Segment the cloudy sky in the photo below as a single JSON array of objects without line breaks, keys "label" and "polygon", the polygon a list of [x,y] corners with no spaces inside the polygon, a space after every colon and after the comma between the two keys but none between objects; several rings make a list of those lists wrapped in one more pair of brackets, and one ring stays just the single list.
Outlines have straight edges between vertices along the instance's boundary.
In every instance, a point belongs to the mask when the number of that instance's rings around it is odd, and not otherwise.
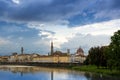
[{"label": "cloudy sky", "polygon": [[53,41],[55,50],[60,50],[64,52],[67,50],[65,49],[70,49],[72,54],[73,53],[75,52],[77,48],[82,47],[84,50],[86,54],[90,47],[108,45],[110,42],[110,36],[112,36],[114,32],[120,29],[120,0],[0,0],[0,55],[7,55],[13,53],[11,52],[16,52],[20,53],[20,49],[22,45],[25,49],[25,53],[33,53],[46,54],[51,51],[50,50],[50,42]]}]

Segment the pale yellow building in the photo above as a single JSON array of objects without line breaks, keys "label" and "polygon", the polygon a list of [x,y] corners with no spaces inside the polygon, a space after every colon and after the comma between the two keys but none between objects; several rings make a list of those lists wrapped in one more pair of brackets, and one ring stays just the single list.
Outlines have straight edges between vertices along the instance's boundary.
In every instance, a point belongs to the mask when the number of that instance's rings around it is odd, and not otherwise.
[{"label": "pale yellow building", "polygon": [[39,57],[35,57],[31,60],[34,62],[48,62],[61,63],[59,62],[65,63],[70,62],[70,56],[37,56]]},{"label": "pale yellow building", "polygon": [[9,56],[0,56],[0,62],[8,62]]},{"label": "pale yellow building", "polygon": [[32,62],[33,57],[36,57],[40,55],[37,54],[13,54],[9,57],[8,61],[11,62]]}]

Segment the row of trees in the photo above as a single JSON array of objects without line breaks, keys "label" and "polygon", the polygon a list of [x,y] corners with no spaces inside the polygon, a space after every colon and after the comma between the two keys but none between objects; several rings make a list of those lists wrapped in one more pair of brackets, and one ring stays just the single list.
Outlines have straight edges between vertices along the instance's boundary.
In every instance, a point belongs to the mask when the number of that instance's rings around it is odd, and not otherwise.
[{"label": "row of trees", "polygon": [[114,34],[111,38],[111,42],[108,46],[96,47],[92,47],[89,51],[88,57],[87,58],[85,62],[85,64],[95,65],[99,68],[101,66],[106,67],[110,69],[114,69],[112,68],[120,70],[120,30],[118,30],[118,31],[114,33]]}]

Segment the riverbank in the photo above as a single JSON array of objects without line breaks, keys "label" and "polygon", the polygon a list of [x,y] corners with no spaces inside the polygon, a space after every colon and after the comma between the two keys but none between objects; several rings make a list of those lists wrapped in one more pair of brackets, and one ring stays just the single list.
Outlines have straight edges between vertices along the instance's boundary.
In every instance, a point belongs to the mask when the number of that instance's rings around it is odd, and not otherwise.
[{"label": "riverbank", "polygon": [[31,66],[35,66],[48,67],[53,67],[66,68],[72,66],[82,66],[84,64],[80,63],[61,63],[47,62],[0,62],[0,65],[18,65]]},{"label": "riverbank", "polygon": [[71,67],[72,70],[83,71],[89,72],[98,73],[105,75],[116,76],[120,76],[120,71],[113,69],[115,70],[111,70],[104,68],[100,67],[102,68],[97,68],[96,66],[90,65],[85,65],[81,66],[75,66]]},{"label": "riverbank", "polygon": [[104,68],[99,68],[99,70],[96,66],[90,65],[85,65],[78,63],[49,63],[35,62],[19,62],[21,63],[15,62],[0,62],[0,65],[15,65],[16,67],[16,65],[31,66],[39,66],[44,67],[59,68],[65,68],[78,71],[83,71],[95,73],[99,73],[105,75],[116,76],[120,76],[120,71],[114,70],[111,71],[111,70]]}]

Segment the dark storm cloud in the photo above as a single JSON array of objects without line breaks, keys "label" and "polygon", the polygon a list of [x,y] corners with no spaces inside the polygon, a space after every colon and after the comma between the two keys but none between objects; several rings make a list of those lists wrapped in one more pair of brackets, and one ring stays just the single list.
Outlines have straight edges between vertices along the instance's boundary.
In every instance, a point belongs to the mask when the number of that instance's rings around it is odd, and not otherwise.
[{"label": "dark storm cloud", "polygon": [[[30,0],[27,2],[20,2],[22,3],[15,8],[16,11],[12,13],[10,13],[9,17],[12,19],[18,20],[29,21],[46,21],[60,19],[64,19],[72,15],[77,14],[75,13],[80,11],[76,8],[78,8],[82,9],[78,6],[76,6],[80,4],[77,4],[81,2],[79,0],[75,0],[74,2],[71,0],[53,0],[46,3],[41,1],[34,0]],[[42,4],[43,3],[45,4]]]},{"label": "dark storm cloud", "polygon": [[95,18],[101,19],[105,18],[112,19],[119,19],[120,17],[120,13],[119,15],[120,11],[120,5],[117,4],[120,3],[120,1],[118,0],[98,0],[95,5],[94,5],[92,10],[95,12],[95,16],[94,14]]},{"label": "dark storm cloud", "polygon": [[[1,1],[0,5],[2,4],[3,9],[2,7],[3,11],[4,9],[4,14],[6,13],[7,15],[0,15],[6,17],[9,19],[21,21],[46,21],[60,19],[64,19],[68,17],[72,16],[79,13],[80,11],[81,13],[81,9],[84,9],[84,4],[85,4],[89,3],[84,1],[85,0],[74,0],[76,1],[70,0],[44,0],[46,1],[38,0],[40,1],[36,0],[20,0],[20,4],[16,5],[14,4],[16,3],[12,3],[12,5],[9,1],[9,3],[4,1]],[[3,4],[4,3],[6,4]],[[8,8],[5,8],[6,7]]]},{"label": "dark storm cloud", "polygon": [[4,16],[5,12],[7,12],[10,5],[8,1],[6,1],[0,0],[0,17]]},{"label": "dark storm cloud", "polygon": [[[20,3],[18,4],[13,3],[12,0],[0,0],[0,19],[2,20],[21,21],[25,22],[34,21],[43,22],[61,20],[69,20],[71,24],[74,20],[82,21],[81,20],[81,19],[83,20],[82,23],[88,22],[93,21],[91,22],[107,20],[112,19],[120,18],[119,11],[120,13],[120,4],[119,6],[120,0],[86,0],[20,0]],[[72,23],[74,24],[78,24],[78,22],[76,23]],[[81,17],[76,17],[76,16],[80,16]],[[113,14],[114,12],[114,16]]]}]

